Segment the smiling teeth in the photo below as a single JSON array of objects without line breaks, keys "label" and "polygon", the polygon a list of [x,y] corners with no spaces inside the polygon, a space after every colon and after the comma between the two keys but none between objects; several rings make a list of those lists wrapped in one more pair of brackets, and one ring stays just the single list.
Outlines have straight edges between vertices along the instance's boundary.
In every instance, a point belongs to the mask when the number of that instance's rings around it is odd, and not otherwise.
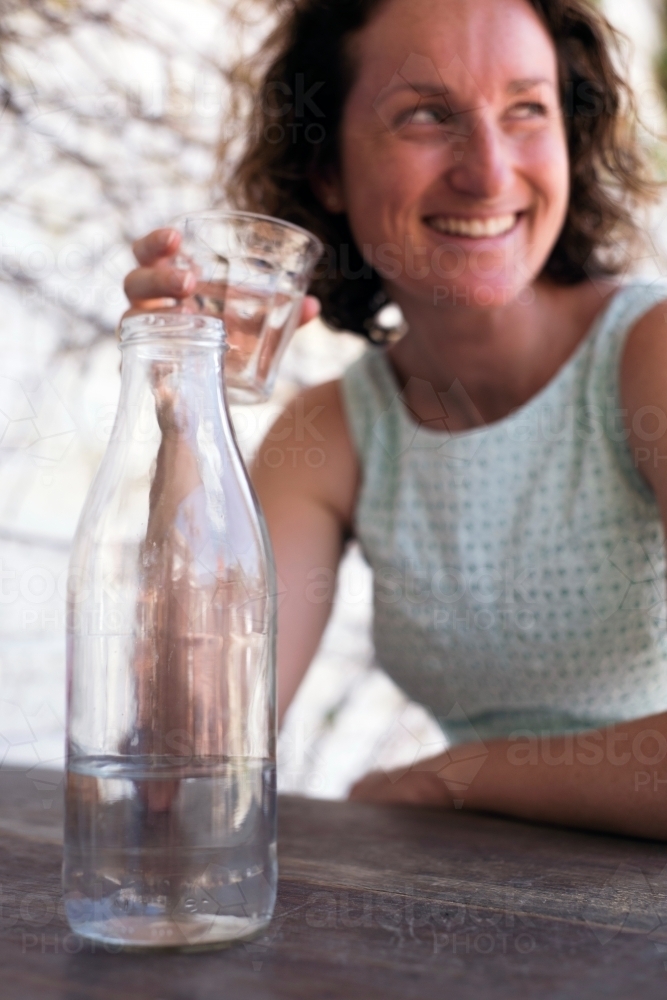
[{"label": "smiling teeth", "polygon": [[435,216],[428,219],[430,226],[442,234],[475,237],[492,237],[504,234],[513,228],[517,219],[517,213],[510,215],[506,215],[484,219],[464,219],[451,217]]}]

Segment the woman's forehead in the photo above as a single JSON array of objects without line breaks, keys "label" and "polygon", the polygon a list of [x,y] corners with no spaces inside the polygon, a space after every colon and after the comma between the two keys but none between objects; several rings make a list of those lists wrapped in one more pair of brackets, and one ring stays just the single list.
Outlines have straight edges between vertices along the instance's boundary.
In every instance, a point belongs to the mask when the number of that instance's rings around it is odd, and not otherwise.
[{"label": "woman's forehead", "polygon": [[400,87],[401,81],[424,92],[442,90],[467,96],[472,90],[489,98],[492,91],[517,89],[532,80],[556,83],[558,75],[555,49],[548,32],[527,0],[387,0],[369,24],[359,32],[352,44],[352,53],[356,68],[356,82],[364,89]]}]

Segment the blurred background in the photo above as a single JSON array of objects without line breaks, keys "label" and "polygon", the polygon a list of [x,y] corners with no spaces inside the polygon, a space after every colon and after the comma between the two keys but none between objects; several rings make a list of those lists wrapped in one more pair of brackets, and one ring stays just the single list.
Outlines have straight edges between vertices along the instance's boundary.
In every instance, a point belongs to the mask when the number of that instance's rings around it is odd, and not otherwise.
[{"label": "blurred background", "polygon": [[[53,0],[29,3],[0,1],[0,765],[63,767],[65,700],[65,590],[69,549],[86,492],[104,451],[114,417],[119,387],[119,360],[114,330],[125,307],[121,281],[133,265],[131,241],[180,213],[223,203],[217,149],[224,142],[229,170],[244,128],[233,112],[229,79],[239,55],[252,52],[272,25],[272,3],[247,0]],[[444,745],[438,726],[421,707],[409,702],[375,664],[370,638],[371,574],[354,545],[343,562],[334,612],[317,655],[289,713],[279,741],[279,790],[331,798],[343,797],[354,780],[370,769],[399,766],[438,752]],[[660,174],[667,173],[667,148],[664,144],[667,79],[667,0],[605,0],[603,11],[627,37],[626,52],[649,152]],[[298,388],[337,377],[365,348],[360,337],[330,332],[318,320],[298,331],[284,359],[276,392],[268,404],[232,408],[241,451],[249,458],[281,408]],[[666,275],[667,206],[660,202],[650,219],[646,257],[627,266],[656,277]]]}]

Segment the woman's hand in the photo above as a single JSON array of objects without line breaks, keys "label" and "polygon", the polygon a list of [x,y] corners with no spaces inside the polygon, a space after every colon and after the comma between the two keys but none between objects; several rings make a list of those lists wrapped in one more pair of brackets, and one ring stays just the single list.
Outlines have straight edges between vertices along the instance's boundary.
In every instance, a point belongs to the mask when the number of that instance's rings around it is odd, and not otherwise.
[{"label": "woman's hand", "polygon": [[[139,267],[129,273],[124,281],[124,289],[130,304],[125,316],[147,311],[172,307],[193,293],[196,286],[196,277],[193,271],[174,266],[181,242],[181,236],[177,229],[163,228],[154,231],[133,243],[133,251]],[[302,305],[301,324],[308,322],[320,313],[319,299],[307,295]]]},{"label": "woman's hand", "polygon": [[596,730],[540,736],[526,733],[484,742],[465,743],[451,747],[438,756],[417,762],[410,770],[370,773],[354,785],[348,798],[357,801],[435,806],[496,813],[534,822],[548,823],[666,841],[667,831],[667,711]]},{"label": "woman's hand", "polygon": [[379,771],[370,773],[354,784],[349,794],[349,800],[385,804],[408,804],[452,808],[451,796],[443,780],[432,770],[402,769],[390,772]]}]

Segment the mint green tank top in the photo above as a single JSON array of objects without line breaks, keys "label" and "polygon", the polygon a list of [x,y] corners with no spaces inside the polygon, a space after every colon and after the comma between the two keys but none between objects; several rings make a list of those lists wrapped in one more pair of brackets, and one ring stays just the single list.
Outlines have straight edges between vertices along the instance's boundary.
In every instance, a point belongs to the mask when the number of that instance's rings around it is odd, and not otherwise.
[{"label": "mint green tank top", "polygon": [[[371,348],[343,374],[342,384],[345,413],[361,465],[361,484],[355,512],[355,534],[374,575],[374,641],[377,661],[409,697],[431,710],[451,743],[523,733],[553,733],[583,730],[667,710],[667,636],[663,529],[655,496],[635,467],[619,398],[619,360],[627,334],[643,313],[667,297],[667,285],[634,282],[616,292],[572,356],[537,396],[502,420],[466,431],[450,433],[420,424],[402,400],[400,388],[383,349]],[[656,414],[637,413],[639,433],[656,461],[667,461],[655,449]],[[440,394],[445,426],[447,394]]]}]

